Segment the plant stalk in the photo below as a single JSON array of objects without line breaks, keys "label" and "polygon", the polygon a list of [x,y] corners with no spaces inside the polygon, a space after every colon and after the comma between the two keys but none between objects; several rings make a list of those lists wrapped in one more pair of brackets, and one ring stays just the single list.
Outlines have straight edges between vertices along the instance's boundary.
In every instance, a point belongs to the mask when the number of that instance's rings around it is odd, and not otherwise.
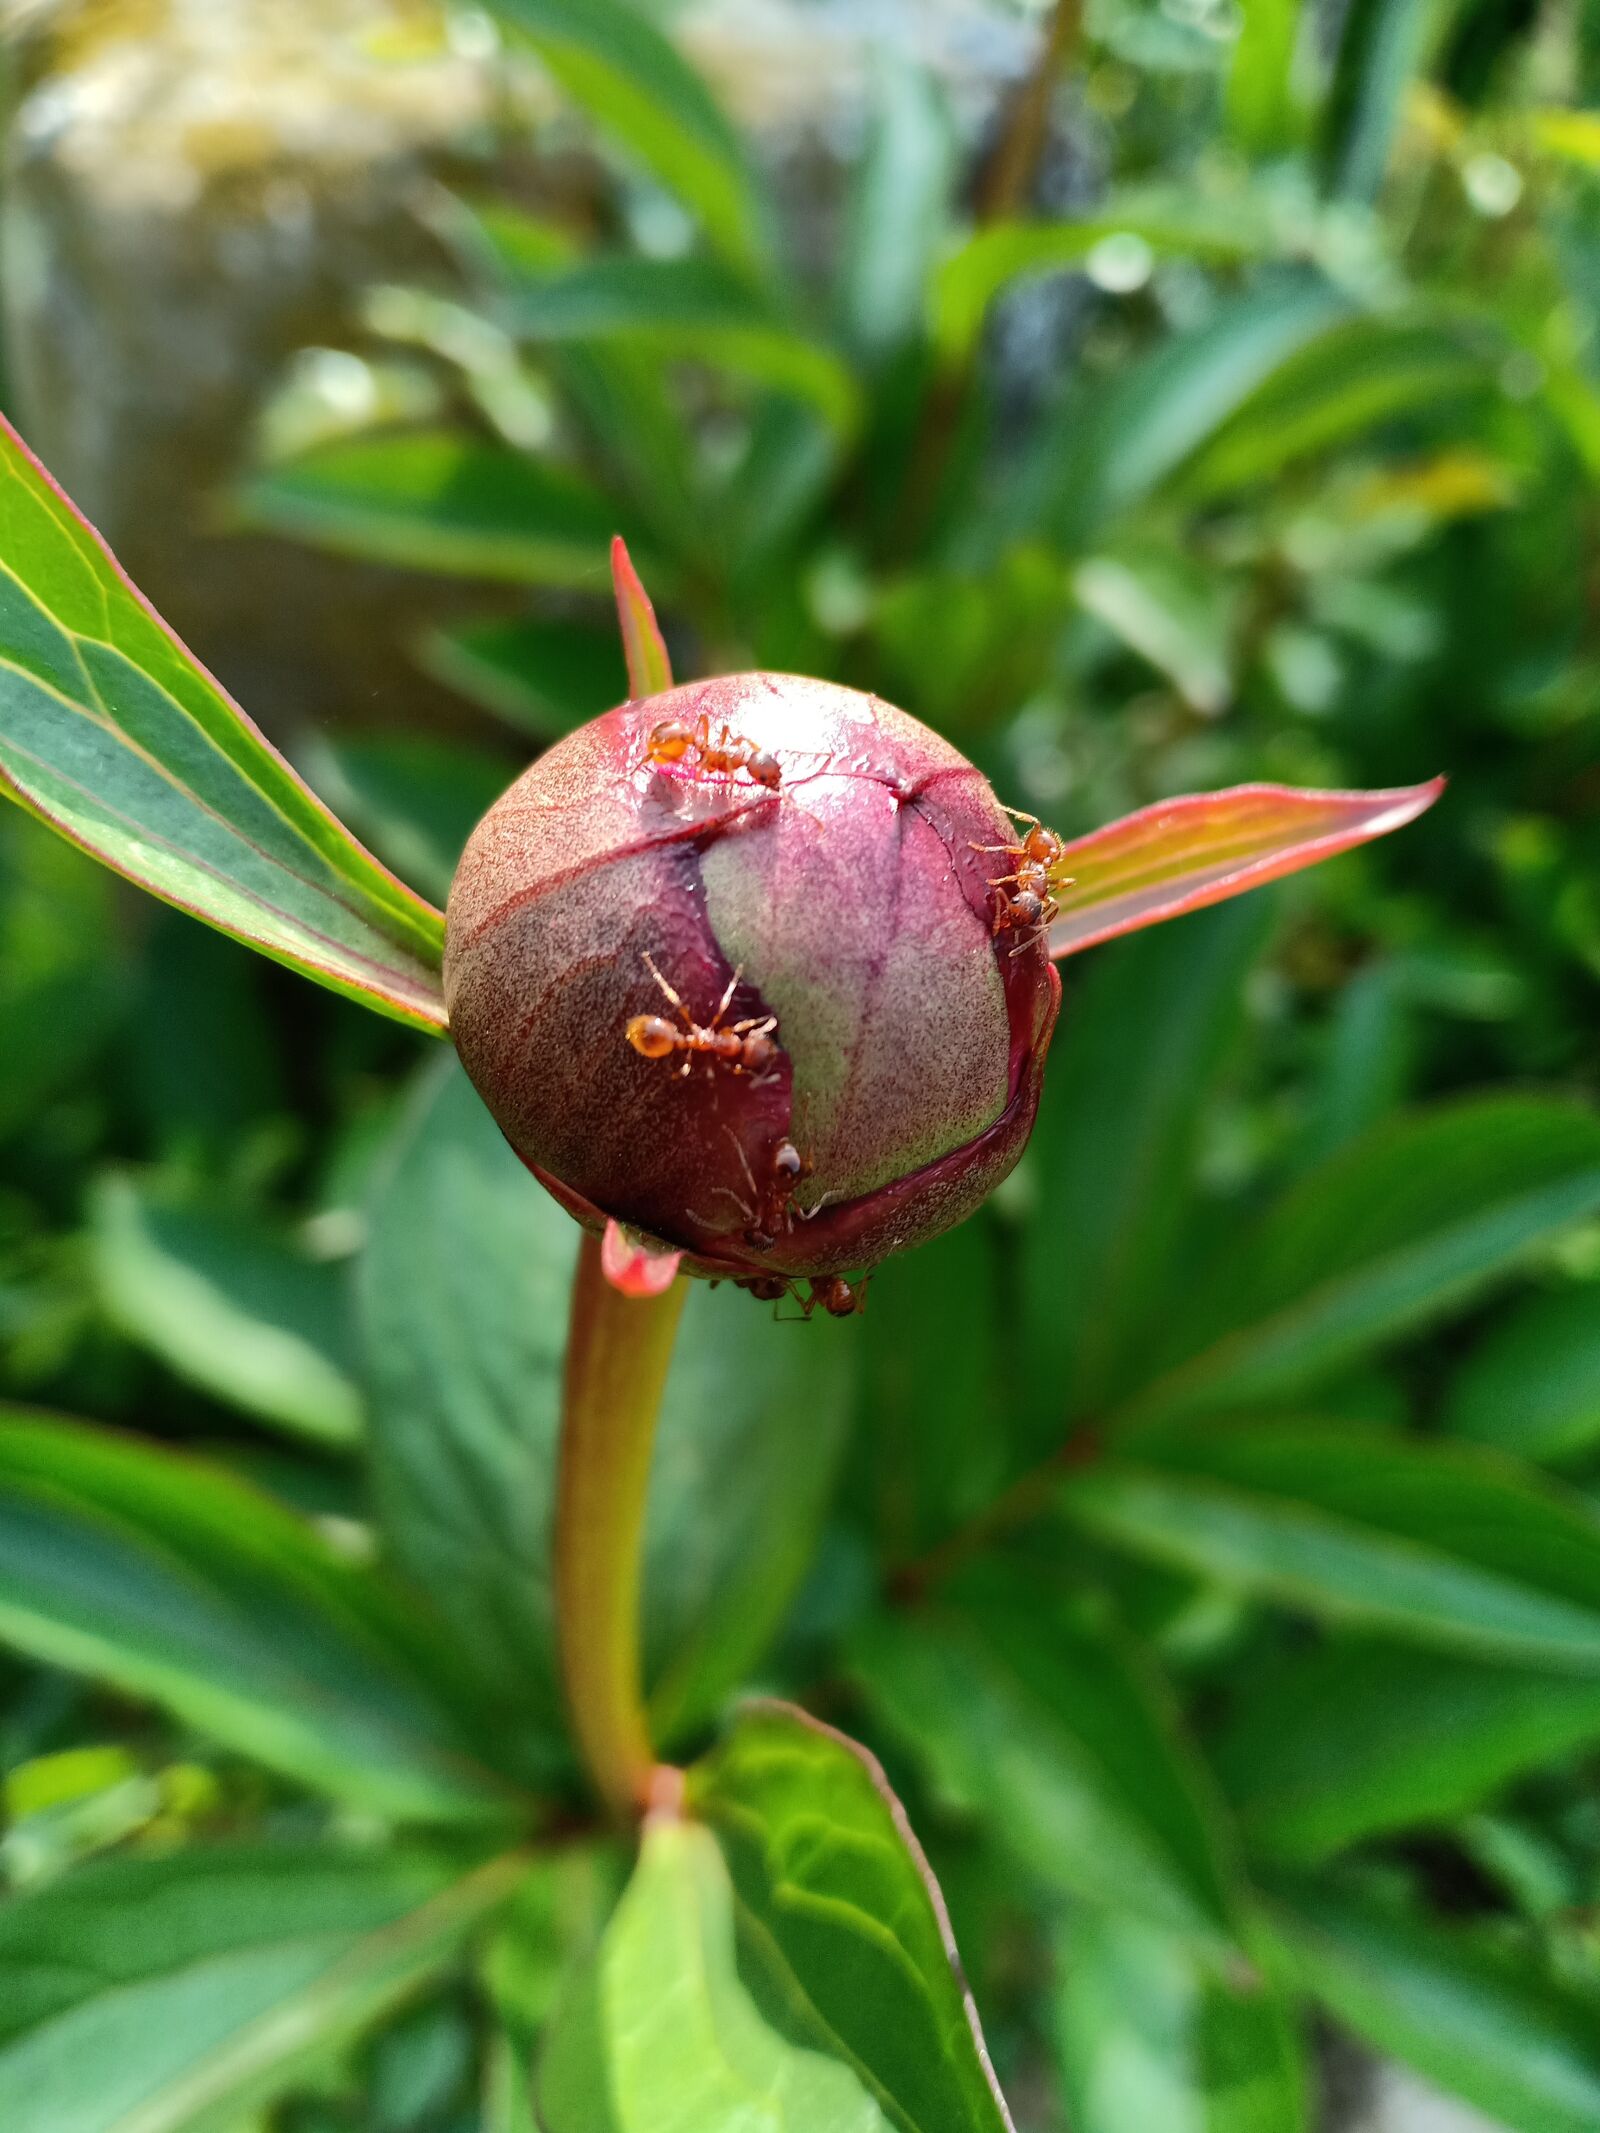
[{"label": "plant stalk", "polygon": [[624,1297],[602,1274],[600,1238],[584,1234],[573,1287],[559,1455],[555,1542],[557,1633],[566,1697],[580,1751],[598,1790],[614,1814],[629,1818],[647,1805],[655,1763],[643,1693],[639,1627],[643,1537],[655,1428],[687,1284],[680,1277],[659,1297]]}]

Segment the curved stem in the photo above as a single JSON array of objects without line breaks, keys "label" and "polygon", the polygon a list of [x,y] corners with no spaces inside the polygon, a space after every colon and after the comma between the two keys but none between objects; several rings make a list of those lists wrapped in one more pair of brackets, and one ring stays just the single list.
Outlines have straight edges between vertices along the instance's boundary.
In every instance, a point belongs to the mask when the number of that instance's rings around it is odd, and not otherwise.
[{"label": "curved stem", "polygon": [[602,1273],[600,1239],[584,1234],[573,1288],[559,1456],[555,1544],[557,1633],[568,1706],[585,1763],[606,1803],[620,1816],[632,1815],[646,1805],[655,1762],[643,1696],[639,1632],[642,1544],[655,1427],[685,1293],[681,1277],[659,1296],[639,1298],[619,1294]]}]

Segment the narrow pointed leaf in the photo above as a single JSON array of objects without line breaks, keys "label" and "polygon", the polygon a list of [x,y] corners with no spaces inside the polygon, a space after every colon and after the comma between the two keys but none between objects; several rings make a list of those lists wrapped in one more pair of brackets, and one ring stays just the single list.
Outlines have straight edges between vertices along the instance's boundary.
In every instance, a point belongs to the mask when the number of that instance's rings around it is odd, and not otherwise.
[{"label": "narrow pointed leaf", "polygon": [[339,992],[420,1028],[443,1028],[445,1015],[438,976],[444,921],[356,842],[150,609],[105,546],[8,426],[0,427],[0,787],[72,842],[156,895]]},{"label": "narrow pointed leaf", "polygon": [[97,1862],[0,1909],[0,2119],[9,2133],[195,2133],[200,2126],[256,2124],[254,2115],[456,1959],[467,1936],[505,1899],[527,1867],[515,1853],[481,1863],[415,1847],[362,1848],[308,1844],[233,1844]]},{"label": "narrow pointed leaf", "polygon": [[562,468],[449,431],[429,429],[399,433],[374,433],[325,445],[250,475],[234,492],[234,507],[244,523],[338,553],[433,573],[537,585],[589,589],[603,564],[616,515],[599,490]]},{"label": "narrow pointed leaf", "polygon": [[630,698],[640,699],[664,692],[672,686],[670,657],[651,602],[634,567],[624,542],[619,535],[612,542],[611,567],[627,667]]},{"label": "narrow pointed leaf", "polygon": [[1249,785],[1157,803],[1067,845],[1059,869],[1072,883],[1057,893],[1062,910],[1050,929],[1051,955],[1061,958],[1108,939],[1230,898],[1395,830],[1418,818],[1444,790],[1442,778],[1418,786],[1363,792],[1301,790],[1273,785]]},{"label": "narrow pointed leaf", "polygon": [[711,239],[724,254],[743,262],[761,247],[760,206],[736,132],[697,73],[643,11],[622,0],[491,0],[493,12],[510,28],[528,39],[562,88],[699,215]]},{"label": "narrow pointed leaf", "polygon": [[1508,1461],[1329,1425],[1226,1426],[1210,1423],[1144,1440],[1136,1457],[1110,1457],[1063,1483],[1062,1502],[1071,1516],[1104,1539],[1162,1563],[1330,1622],[1354,1624],[1417,1644],[1593,1679],[1600,1675],[1600,1520],[1582,1498],[1530,1479]]},{"label": "narrow pointed leaf", "polygon": [[737,1895],[741,1966],[763,2003],[775,2010],[787,2034],[810,2041],[854,2068],[897,2133],[1010,2133],[1011,2119],[995,2081],[973,2003],[964,1986],[943,1898],[882,1770],[865,1750],[791,1706],[766,1704],[747,1707],[719,1748],[689,1773],[688,1804],[718,1839]]},{"label": "narrow pointed leaf", "polygon": [[213,1738],[277,1771],[374,1812],[424,1821],[472,1820],[504,1813],[509,1797],[474,1757],[457,1703],[462,1665],[429,1637],[416,1600],[370,1568],[348,1563],[307,1523],[256,1491],[195,1461],[85,1426],[33,1418],[0,1418],[0,1643],[162,1704]]},{"label": "narrow pointed leaf", "polygon": [[1288,1889],[1273,1909],[1274,1928],[1292,1978],[1379,2052],[1402,2060],[1516,2133],[1590,2133],[1600,2121],[1600,1999],[1544,1975],[1533,1951],[1470,1929],[1445,1930],[1418,1922],[1322,1880],[1313,1888]]}]

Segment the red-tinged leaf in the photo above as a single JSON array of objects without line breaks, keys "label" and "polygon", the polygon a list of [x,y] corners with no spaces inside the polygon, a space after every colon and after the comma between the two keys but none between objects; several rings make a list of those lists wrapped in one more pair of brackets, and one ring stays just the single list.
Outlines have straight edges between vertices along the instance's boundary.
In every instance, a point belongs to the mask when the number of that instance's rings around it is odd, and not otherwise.
[{"label": "red-tinged leaf", "polygon": [[614,537],[611,550],[611,567],[627,665],[630,699],[640,699],[658,694],[672,687],[672,675],[668,651],[649,598],[634,567],[622,536]]},{"label": "red-tinged leaf", "polygon": [[1445,786],[1442,777],[1417,786],[1369,791],[1315,791],[1260,784],[1156,803],[1065,846],[1058,872],[1069,885],[1057,890],[1060,912],[1050,928],[1051,954],[1058,959],[1109,939],[1233,897],[1406,825],[1431,806]]},{"label": "red-tinged leaf", "polygon": [[639,1298],[658,1297],[670,1287],[678,1272],[683,1254],[653,1244],[629,1232],[614,1220],[608,1220],[602,1241],[601,1266],[606,1279],[624,1295]]},{"label": "red-tinged leaf", "polygon": [[9,427],[0,423],[0,788],[71,842],[159,897],[337,991],[413,1025],[440,1030],[447,1020],[439,980],[444,918],[379,864],[334,817],[152,610],[108,549]]}]

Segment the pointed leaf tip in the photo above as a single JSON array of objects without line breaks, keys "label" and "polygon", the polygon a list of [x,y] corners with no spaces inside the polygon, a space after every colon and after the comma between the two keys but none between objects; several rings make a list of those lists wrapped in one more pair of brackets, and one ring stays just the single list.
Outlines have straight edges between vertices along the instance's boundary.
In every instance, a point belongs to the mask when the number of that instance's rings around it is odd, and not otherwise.
[{"label": "pointed leaf tip", "polygon": [[602,1241],[601,1267],[607,1281],[623,1295],[638,1299],[651,1298],[665,1293],[677,1276],[683,1254],[653,1244],[626,1230],[616,1220],[608,1220]]},{"label": "pointed leaf tip", "polygon": [[1225,900],[1403,827],[1425,812],[1442,793],[1446,781],[1440,777],[1416,786],[1365,791],[1321,791],[1255,784],[1155,803],[1066,846],[1059,867],[1068,884],[1057,892],[1061,910],[1050,930],[1051,955],[1059,959],[1109,939]]},{"label": "pointed leaf tip", "polygon": [[630,698],[635,700],[659,694],[673,686],[669,654],[651,602],[632,563],[624,539],[614,536],[611,549],[612,574],[627,666]]}]

